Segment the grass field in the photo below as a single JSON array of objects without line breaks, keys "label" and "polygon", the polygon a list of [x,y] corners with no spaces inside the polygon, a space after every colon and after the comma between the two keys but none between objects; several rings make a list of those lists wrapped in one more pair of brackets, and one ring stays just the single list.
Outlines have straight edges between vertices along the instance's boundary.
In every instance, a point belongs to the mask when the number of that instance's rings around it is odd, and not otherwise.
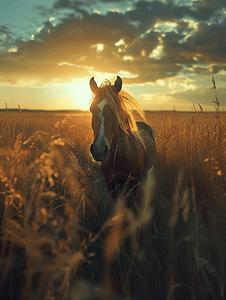
[{"label": "grass field", "polygon": [[44,113],[2,113],[0,117],[0,212],[1,231],[0,252],[0,299],[56,300],[61,299],[145,299],[226,299],[226,117],[224,113],[210,113],[146,112],[147,121],[155,130],[158,156],[153,172],[149,174],[148,180],[143,182],[137,195],[138,210],[137,215],[123,206],[127,192],[115,204],[108,193],[98,165],[90,156],[89,148],[92,141],[91,118],[89,113],[81,115],[67,115]]}]

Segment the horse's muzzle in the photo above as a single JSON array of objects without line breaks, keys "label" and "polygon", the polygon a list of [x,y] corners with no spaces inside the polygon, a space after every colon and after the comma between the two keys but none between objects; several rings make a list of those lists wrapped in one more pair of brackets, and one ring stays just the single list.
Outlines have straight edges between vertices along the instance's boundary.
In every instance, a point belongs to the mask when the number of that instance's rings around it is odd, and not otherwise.
[{"label": "horse's muzzle", "polygon": [[92,143],[90,147],[90,151],[92,155],[94,160],[97,161],[105,161],[107,159],[108,153],[108,146],[106,145],[103,147],[98,147],[94,145],[96,144]]}]

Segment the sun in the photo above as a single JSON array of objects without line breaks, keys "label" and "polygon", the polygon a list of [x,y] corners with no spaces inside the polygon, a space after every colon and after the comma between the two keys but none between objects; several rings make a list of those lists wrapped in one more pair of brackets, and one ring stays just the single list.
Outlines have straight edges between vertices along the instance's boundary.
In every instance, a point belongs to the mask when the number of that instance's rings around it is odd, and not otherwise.
[{"label": "sun", "polygon": [[68,103],[69,109],[74,109],[89,110],[90,103],[89,103],[92,96],[92,92],[90,90],[89,83],[88,79],[87,81],[76,82],[72,83],[67,83],[63,84],[64,92],[64,98],[68,99]]},{"label": "sun", "polygon": [[51,98],[54,98],[55,104],[55,108],[60,109],[64,109],[71,110],[75,109],[84,110],[89,110],[90,102],[92,95],[92,93],[89,86],[89,80],[85,81],[84,81],[69,83],[64,83],[54,84],[47,87],[46,89]]}]

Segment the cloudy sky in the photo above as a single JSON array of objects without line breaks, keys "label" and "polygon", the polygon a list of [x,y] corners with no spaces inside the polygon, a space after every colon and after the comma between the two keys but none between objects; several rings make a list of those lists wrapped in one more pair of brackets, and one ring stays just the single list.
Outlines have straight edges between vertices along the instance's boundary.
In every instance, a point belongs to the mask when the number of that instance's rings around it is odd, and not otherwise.
[{"label": "cloudy sky", "polygon": [[119,74],[123,81],[123,87],[133,94],[139,101],[143,109],[156,110],[191,110],[193,103],[198,107],[198,102],[207,110],[214,109],[214,90],[210,90],[212,86],[211,77],[215,77],[218,96],[222,108],[226,108],[226,0],[168,0],[143,1],[133,0],[84,0],[80,1],[68,0],[8,0],[1,3],[0,20],[0,108],[4,108],[6,101],[9,108],[20,104],[21,108],[40,109],[87,109],[91,94],[88,83],[93,75],[99,85],[105,78],[114,81]]}]

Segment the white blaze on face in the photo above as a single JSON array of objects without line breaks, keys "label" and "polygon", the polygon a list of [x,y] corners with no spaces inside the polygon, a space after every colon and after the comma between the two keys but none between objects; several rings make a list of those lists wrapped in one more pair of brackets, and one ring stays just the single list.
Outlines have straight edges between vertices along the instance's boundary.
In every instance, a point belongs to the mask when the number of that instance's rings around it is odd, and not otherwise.
[{"label": "white blaze on face", "polygon": [[99,147],[103,141],[106,145],[107,144],[106,139],[104,132],[104,118],[102,114],[103,112],[104,107],[108,104],[106,100],[104,98],[97,106],[99,107],[100,111],[100,120],[101,118],[100,128],[96,142],[96,143]]},{"label": "white blaze on face", "polygon": [[101,115],[103,111],[103,110],[106,104],[107,105],[108,104],[106,100],[104,99],[97,105],[101,111]]}]

